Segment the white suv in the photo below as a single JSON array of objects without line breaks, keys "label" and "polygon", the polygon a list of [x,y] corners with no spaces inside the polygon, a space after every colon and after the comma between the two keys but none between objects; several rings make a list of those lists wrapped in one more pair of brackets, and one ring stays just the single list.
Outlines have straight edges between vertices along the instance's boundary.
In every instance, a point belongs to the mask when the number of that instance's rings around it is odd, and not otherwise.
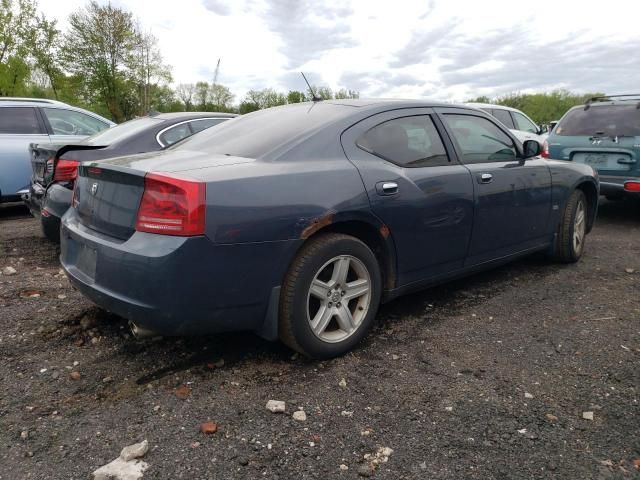
[{"label": "white suv", "polygon": [[548,134],[548,128],[545,126],[541,127],[536,124],[525,114],[519,110],[510,107],[499,105],[480,103],[467,103],[468,106],[474,107],[482,110],[492,115],[502,123],[522,142],[526,140],[536,140],[542,146]]}]

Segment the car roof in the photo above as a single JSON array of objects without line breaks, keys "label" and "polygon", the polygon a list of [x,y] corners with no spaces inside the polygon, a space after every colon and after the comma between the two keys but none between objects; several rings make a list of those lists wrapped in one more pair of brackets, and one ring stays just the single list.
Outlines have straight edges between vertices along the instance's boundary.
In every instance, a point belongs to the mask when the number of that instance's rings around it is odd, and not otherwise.
[{"label": "car roof", "polygon": [[508,106],[493,104],[473,102],[469,102],[464,105],[469,106],[477,108],[486,108],[506,110],[522,113],[520,110]]},{"label": "car roof", "polygon": [[378,99],[364,98],[358,99],[344,99],[324,100],[317,102],[320,103],[358,107],[362,108],[369,107],[379,107],[390,106],[399,108],[424,107],[455,107],[457,106],[464,107],[464,105],[459,105],[448,103],[435,101],[427,99],[390,99],[384,98]]},{"label": "car roof", "polygon": [[40,98],[9,97],[0,97],[0,106],[31,106],[35,104],[38,105],[46,104],[47,105],[54,105],[59,106],[70,107],[70,105],[56,100]]},{"label": "car roof", "polygon": [[149,115],[150,117],[157,118],[163,120],[187,120],[199,118],[232,118],[238,116],[237,114],[220,112],[172,112],[168,113],[161,113]]}]

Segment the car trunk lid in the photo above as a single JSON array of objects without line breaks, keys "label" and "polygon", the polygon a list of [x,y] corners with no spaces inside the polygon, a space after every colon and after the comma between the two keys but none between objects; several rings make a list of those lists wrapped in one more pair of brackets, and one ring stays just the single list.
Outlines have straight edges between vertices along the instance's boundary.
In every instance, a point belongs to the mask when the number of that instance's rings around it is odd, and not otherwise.
[{"label": "car trunk lid", "polygon": [[205,172],[210,172],[210,168],[255,161],[250,159],[225,155],[215,155],[183,150],[163,151],[116,158],[95,162],[86,162],[80,166],[74,194],[74,205],[83,224],[94,230],[119,239],[126,240],[135,232],[138,212],[145,189],[145,177],[150,173],[194,180],[201,180]]},{"label": "car trunk lid", "polygon": [[607,137],[594,135],[590,137],[584,136],[554,136],[549,139],[549,157],[587,164],[598,170],[599,174],[623,176],[629,175],[637,176],[640,170],[640,136],[629,136]]},{"label": "car trunk lid", "polygon": [[[64,144],[47,143],[43,144],[30,144],[32,171],[32,177],[34,181],[45,187],[49,185],[54,180],[56,168],[62,156],[68,153],[79,150],[93,150],[105,148],[104,146],[92,145],[82,145]],[[72,156],[70,155],[70,161]]]}]

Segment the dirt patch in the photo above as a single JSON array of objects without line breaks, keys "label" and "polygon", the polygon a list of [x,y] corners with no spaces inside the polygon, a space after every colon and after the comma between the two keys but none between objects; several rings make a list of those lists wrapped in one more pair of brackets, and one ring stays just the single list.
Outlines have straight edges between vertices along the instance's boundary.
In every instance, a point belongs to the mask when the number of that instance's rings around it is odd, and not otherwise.
[{"label": "dirt patch", "polygon": [[[366,475],[382,479],[420,478],[437,479],[638,478],[640,453],[640,209],[630,204],[604,203],[583,260],[575,265],[555,265],[538,256],[392,302],[380,309],[378,325],[363,345],[345,357],[327,362],[311,362],[276,343],[267,343],[248,333],[199,338],[134,340],[124,320],[95,308],[71,287],[57,265],[58,250],[42,238],[36,223],[24,210],[0,208],[0,267],[14,266],[16,274],[0,277],[0,373],[3,383],[0,399],[0,479],[85,479],[95,469],[115,459],[124,446],[149,439],[144,478],[301,478],[356,478]],[[272,413],[264,407],[270,399],[286,401],[286,413]],[[202,433],[202,424],[216,424],[216,433]],[[291,415],[302,409],[307,420],[297,421]]]}]

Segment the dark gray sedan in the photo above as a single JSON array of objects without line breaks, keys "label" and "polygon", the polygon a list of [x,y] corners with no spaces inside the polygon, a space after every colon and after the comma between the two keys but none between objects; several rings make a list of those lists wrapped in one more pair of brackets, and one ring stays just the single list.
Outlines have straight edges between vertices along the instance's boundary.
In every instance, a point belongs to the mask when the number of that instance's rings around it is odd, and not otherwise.
[{"label": "dark gray sedan", "polygon": [[373,323],[379,304],[400,295],[542,250],[560,262],[576,262],[581,256],[598,207],[598,181],[591,166],[541,159],[537,141],[519,142],[499,121],[482,111],[468,107],[415,101],[333,101],[288,105],[257,112],[230,121],[164,151],[81,164],[72,207],[63,218],[61,233],[61,262],[71,282],[98,305],[129,319],[136,334],[186,335],[249,329],[268,339],[281,339],[289,346],[311,357],[326,358],[345,353],[363,339]]},{"label": "dark gray sedan", "polygon": [[43,232],[47,238],[55,242],[59,241],[60,219],[71,204],[72,191],[79,163],[85,161],[89,161],[145,152],[158,151],[203,130],[236,116],[235,114],[211,112],[178,112],[152,115],[138,118],[124,123],[75,143],[47,143],[31,144],[29,148],[32,166],[32,179],[26,202],[34,216],[40,219]]}]

